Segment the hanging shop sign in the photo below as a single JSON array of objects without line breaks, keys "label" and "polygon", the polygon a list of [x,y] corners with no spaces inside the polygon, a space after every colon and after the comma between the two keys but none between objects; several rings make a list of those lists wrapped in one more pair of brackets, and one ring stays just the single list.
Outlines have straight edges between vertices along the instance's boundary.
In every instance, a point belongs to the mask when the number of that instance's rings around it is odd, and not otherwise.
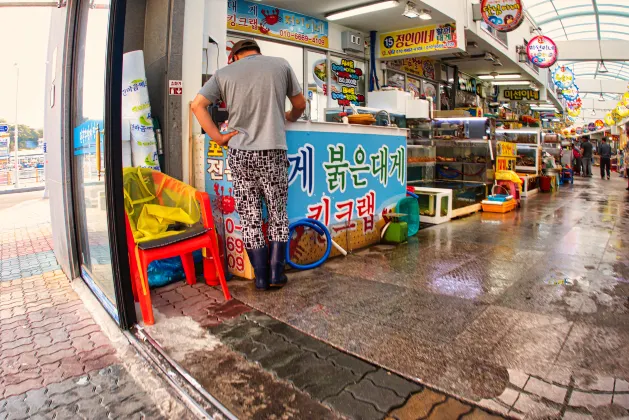
[{"label": "hanging shop sign", "polygon": [[573,83],[573,86],[567,89],[562,90],[562,97],[568,101],[575,101],[580,98],[579,97],[579,90],[577,85]]},{"label": "hanging shop sign", "polygon": [[577,127],[576,130],[576,134],[579,135],[583,134],[583,127]]},{"label": "hanging shop sign", "polygon": [[518,28],[524,20],[523,6],[521,0],[482,0],[481,5],[481,12],[483,20],[491,27],[501,32],[509,32]]},{"label": "hanging shop sign", "polygon": [[387,68],[391,68],[391,69],[405,72],[412,75],[433,80],[435,80],[435,61],[426,58],[416,57],[411,58],[408,58],[397,60],[386,61]]},{"label": "hanging shop sign", "polygon": [[596,124],[594,122],[590,122],[592,123],[589,123],[587,129],[588,127],[588,131],[592,132],[597,130]]},{"label": "hanging shop sign", "polygon": [[500,94],[499,101],[540,101],[540,92],[532,89],[519,89],[505,88],[500,90]]},{"label": "hanging shop sign", "polygon": [[[385,136],[373,134],[346,133],[341,130],[336,132],[287,131],[288,189],[288,202],[287,211],[290,222],[306,218],[319,220],[328,227],[334,240],[347,244],[349,250],[380,241],[380,232],[384,224],[383,215],[406,195],[406,135]],[[244,249],[241,220],[234,204],[232,176],[227,148],[218,145],[206,136],[205,147],[205,188],[210,194],[217,233],[225,250],[225,264],[230,273],[249,278],[253,276]],[[297,230],[291,240],[291,260],[301,263],[322,256],[325,249],[325,239],[310,235],[307,230]]]},{"label": "hanging shop sign", "polygon": [[459,90],[470,93],[475,94],[477,93],[477,80],[469,76],[459,72],[458,74],[459,86]]},{"label": "hanging shop sign", "polygon": [[[340,63],[336,61],[331,61],[331,94],[332,98],[339,106],[362,105],[366,102],[364,93],[365,83],[365,76],[362,68],[360,68],[354,60],[346,59],[341,59]],[[321,89],[323,93],[327,95],[328,86],[326,82],[326,59],[322,59],[313,63],[312,72],[317,87]]]},{"label": "hanging shop sign", "polygon": [[297,43],[328,48],[328,22],[278,8],[243,0],[228,0],[227,29],[254,34],[259,34]]},{"label": "hanging shop sign", "polygon": [[596,120],[595,123],[596,129],[599,130],[603,129],[605,125],[604,121],[600,120]]},{"label": "hanging shop sign", "polygon": [[456,32],[456,27],[455,23],[449,23],[440,25],[433,25],[392,32],[386,33],[380,35],[380,58],[401,57],[408,55],[453,49],[458,47]]},{"label": "hanging shop sign", "polygon": [[527,46],[527,52],[529,60],[538,67],[542,68],[546,68],[550,67],[556,63],[558,56],[558,50],[554,41],[546,36],[536,36],[530,40]]},{"label": "hanging shop sign", "polygon": [[555,85],[561,89],[566,89],[571,88],[575,81],[575,76],[573,71],[569,67],[563,66],[558,66],[553,70],[552,75],[552,79]]}]

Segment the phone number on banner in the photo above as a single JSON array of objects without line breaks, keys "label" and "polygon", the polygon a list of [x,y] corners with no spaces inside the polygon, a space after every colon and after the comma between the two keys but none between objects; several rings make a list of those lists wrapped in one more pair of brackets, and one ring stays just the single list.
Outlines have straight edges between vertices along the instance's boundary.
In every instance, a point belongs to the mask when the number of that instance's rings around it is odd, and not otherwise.
[{"label": "phone number on banner", "polygon": [[280,30],[279,35],[283,38],[289,39],[301,42],[309,43],[317,45],[326,46],[326,40],[317,36],[309,37],[308,35],[300,33],[296,33],[284,30]]}]

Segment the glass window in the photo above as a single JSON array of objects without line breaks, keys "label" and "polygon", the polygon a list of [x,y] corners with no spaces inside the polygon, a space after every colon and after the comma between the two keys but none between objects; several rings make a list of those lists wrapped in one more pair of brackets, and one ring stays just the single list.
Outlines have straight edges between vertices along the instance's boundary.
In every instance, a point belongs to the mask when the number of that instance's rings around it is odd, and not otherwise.
[{"label": "glass window", "polygon": [[402,73],[397,72],[392,70],[387,70],[386,75],[386,85],[399,88],[403,90],[405,90],[405,75]]},{"label": "glass window", "polygon": [[413,97],[414,98],[418,98],[421,96],[422,92],[422,82],[420,79],[416,79],[411,77],[407,77],[407,91],[410,92]]},{"label": "glass window", "polygon": [[327,76],[326,61],[326,54],[309,50],[306,51],[307,65],[307,96],[310,100],[310,117],[312,121],[325,121],[324,111],[327,105],[327,85],[326,80]]}]

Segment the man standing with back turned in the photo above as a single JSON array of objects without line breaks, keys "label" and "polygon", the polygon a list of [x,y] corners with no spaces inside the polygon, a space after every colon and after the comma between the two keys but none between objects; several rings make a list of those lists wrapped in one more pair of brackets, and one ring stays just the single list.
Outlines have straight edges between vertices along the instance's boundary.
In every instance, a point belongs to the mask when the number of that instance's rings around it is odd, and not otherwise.
[{"label": "man standing with back turned", "polygon": [[[204,130],[220,146],[229,145],[228,157],[233,179],[236,207],[241,219],[243,238],[247,252],[255,273],[257,289],[264,290],[285,285],[287,280],[284,272],[286,247],[288,240],[287,196],[288,192],[288,166],[285,121],[295,121],[300,118],[306,107],[306,101],[296,76],[286,59],[263,56],[257,43],[252,40],[241,40],[233,46],[229,59],[230,65],[217,71],[214,75],[202,88],[192,103],[192,110]],[[226,103],[229,114],[229,127],[235,131],[225,134],[219,132],[208,111],[208,105],[217,105],[222,101]],[[268,212],[270,250],[267,246],[262,228],[262,201],[264,197]],[[285,100],[287,96],[292,105],[291,111],[285,112]]]},{"label": "man standing with back turned", "polygon": [[605,179],[605,173],[608,181],[610,179],[611,159],[612,151],[611,146],[607,143],[605,138],[603,138],[601,146],[599,151],[600,155],[600,169],[601,179]]},{"label": "man standing with back turned", "polygon": [[590,143],[588,138],[584,137],[581,145],[581,149],[583,168],[583,176],[592,177],[592,155],[593,147],[592,143]]}]

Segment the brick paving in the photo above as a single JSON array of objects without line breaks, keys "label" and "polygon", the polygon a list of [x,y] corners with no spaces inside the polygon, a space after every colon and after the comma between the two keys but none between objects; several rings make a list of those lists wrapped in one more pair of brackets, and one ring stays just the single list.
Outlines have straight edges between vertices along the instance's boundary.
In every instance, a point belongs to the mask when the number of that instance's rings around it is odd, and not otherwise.
[{"label": "brick paving", "polygon": [[3,222],[0,228],[0,420],[31,418],[65,419],[136,418],[161,418],[152,400],[121,366],[114,347],[95,322],[59,267],[52,251],[47,201],[35,200],[0,211],[0,218]]},{"label": "brick paving", "polygon": [[[231,372],[227,374],[239,378],[244,375],[251,387],[263,386],[266,391],[284,382],[343,416],[354,419],[375,419],[400,420],[426,418],[431,419],[468,419],[489,420],[503,418],[447,395],[432,390],[335,348],[249,307],[236,299],[225,303],[220,291],[199,282],[191,287],[182,281],[152,291],[153,304],[157,312],[169,319],[189,317],[204,328],[231,350],[244,356],[246,360],[271,373],[277,379],[272,383],[265,381],[262,385],[253,380],[254,375],[247,371]],[[220,369],[213,371],[208,360],[221,357],[213,353],[202,359],[191,361],[189,356],[180,361],[199,382],[203,383],[203,377],[224,374]],[[179,352],[182,347],[179,343],[162,342],[165,348],[176,346]],[[262,418],[260,412],[242,417]],[[229,365],[233,369],[233,363],[219,360],[217,364]],[[319,411],[321,418],[329,416]],[[302,404],[309,404],[302,397]]]}]

